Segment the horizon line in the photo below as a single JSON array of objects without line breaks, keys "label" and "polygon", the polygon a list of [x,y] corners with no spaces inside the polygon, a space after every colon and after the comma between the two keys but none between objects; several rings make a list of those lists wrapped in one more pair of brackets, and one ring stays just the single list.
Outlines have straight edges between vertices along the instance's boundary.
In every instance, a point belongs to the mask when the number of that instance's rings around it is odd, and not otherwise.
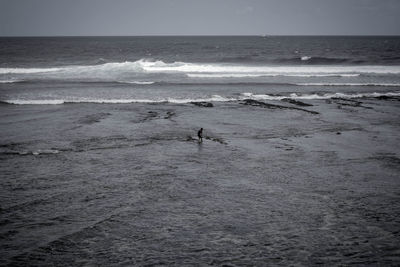
[{"label": "horizon line", "polygon": [[190,35],[183,35],[185,34],[180,35],[158,34],[152,35],[147,35],[8,35],[0,36],[0,38],[68,38],[73,37],[71,38],[82,37],[267,37],[265,38],[272,37],[400,37],[400,34],[386,35],[388,34],[365,34],[367,35],[359,34],[353,34],[355,35],[349,34],[301,34],[297,35],[291,34],[234,34],[225,34],[217,35],[219,34],[204,35],[200,34]]}]

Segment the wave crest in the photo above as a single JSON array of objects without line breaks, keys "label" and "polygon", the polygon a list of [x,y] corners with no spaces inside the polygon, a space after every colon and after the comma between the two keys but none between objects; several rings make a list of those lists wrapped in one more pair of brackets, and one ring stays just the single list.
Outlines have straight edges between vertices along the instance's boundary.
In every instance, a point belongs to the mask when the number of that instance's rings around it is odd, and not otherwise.
[{"label": "wave crest", "polygon": [[193,102],[222,102],[233,101],[238,100],[234,98],[224,97],[217,95],[212,95],[211,97],[197,98],[176,98],[154,99],[98,99],[92,98],[64,99],[42,100],[38,99],[34,100],[24,99],[17,99],[3,100],[3,102],[7,104],[26,105],[53,105],[73,103],[87,103],[110,104],[119,104],[142,103],[170,103],[183,104]]},{"label": "wave crest", "polygon": [[[141,73],[168,73],[199,74],[199,73],[208,74],[236,74],[259,75],[269,76],[270,75],[329,75],[374,74],[400,74],[400,66],[352,66],[348,65],[344,66],[336,65],[289,65],[285,66],[261,65],[232,64],[210,63],[198,63],[176,62],[168,63],[161,61],[152,61],[142,59],[132,62],[128,61],[124,62],[104,63],[105,64],[82,66],[74,66],[47,68],[0,68],[0,74],[57,74],[72,75],[81,74],[98,74]],[[314,60],[311,58],[306,61]]]},{"label": "wave crest", "polygon": [[242,98],[247,98],[257,100],[281,100],[287,98],[293,99],[314,100],[323,99],[342,98],[346,98],[350,99],[355,98],[375,98],[385,96],[392,97],[396,97],[400,96],[400,92],[394,92],[380,93],[376,92],[370,93],[352,93],[352,94],[336,92],[337,93],[314,94],[301,94],[293,93],[287,96],[277,95],[260,94],[246,93],[242,93]]},{"label": "wave crest", "polygon": [[3,83],[16,83],[23,82],[23,80],[0,80],[0,84]]},{"label": "wave crest", "polygon": [[305,86],[360,86],[379,87],[400,87],[400,84],[398,83],[297,83],[294,85]]},{"label": "wave crest", "polygon": [[376,92],[370,93],[343,93],[339,92],[319,94],[304,94],[292,93],[288,95],[255,94],[250,92],[241,93],[239,96],[233,97],[214,95],[210,97],[198,98],[175,98],[153,99],[97,99],[93,98],[63,99],[55,99],[51,100],[41,99],[32,100],[26,99],[14,99],[0,101],[7,104],[28,105],[53,105],[73,103],[86,103],[109,104],[119,104],[142,103],[167,103],[184,104],[194,102],[221,102],[238,101],[246,99],[261,100],[281,100],[286,98],[295,99],[305,99],[312,100],[338,98],[375,98],[384,96],[391,97],[400,97],[400,91],[381,93]]}]

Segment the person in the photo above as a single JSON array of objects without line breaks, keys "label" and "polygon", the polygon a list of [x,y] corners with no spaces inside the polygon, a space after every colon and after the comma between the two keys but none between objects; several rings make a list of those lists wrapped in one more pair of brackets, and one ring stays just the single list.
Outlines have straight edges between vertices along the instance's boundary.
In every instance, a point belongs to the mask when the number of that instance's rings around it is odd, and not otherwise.
[{"label": "person", "polygon": [[198,136],[200,144],[203,140],[203,128],[201,128],[198,132]]}]

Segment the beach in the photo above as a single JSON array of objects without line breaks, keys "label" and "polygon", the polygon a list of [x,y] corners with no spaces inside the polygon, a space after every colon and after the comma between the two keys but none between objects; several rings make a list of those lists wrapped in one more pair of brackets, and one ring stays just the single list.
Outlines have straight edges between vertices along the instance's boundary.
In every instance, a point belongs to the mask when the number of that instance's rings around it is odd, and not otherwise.
[{"label": "beach", "polygon": [[[341,265],[375,265],[394,266],[400,262],[400,192],[399,125],[400,103],[398,96],[282,100],[242,100],[200,103],[134,103],[120,104],[70,103],[55,105],[26,105],[0,104],[0,167],[1,173],[0,200],[0,265],[25,266],[146,266],[155,265],[190,266]],[[204,128],[204,142],[198,143],[196,134],[200,127]]]}]

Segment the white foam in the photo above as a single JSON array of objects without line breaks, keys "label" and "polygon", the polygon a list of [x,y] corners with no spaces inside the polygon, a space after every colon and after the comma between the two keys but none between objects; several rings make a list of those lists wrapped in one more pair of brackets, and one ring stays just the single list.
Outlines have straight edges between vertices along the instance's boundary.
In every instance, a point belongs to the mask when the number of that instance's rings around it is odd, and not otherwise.
[{"label": "white foam", "polygon": [[0,68],[0,74],[27,74],[38,73],[49,72],[53,72],[61,70],[63,68]]},{"label": "white foam", "polygon": [[392,87],[400,87],[400,84],[396,83],[297,83],[294,85],[305,86],[373,86]]},{"label": "white foam", "polygon": [[240,94],[245,97],[249,97],[253,96],[253,93],[247,92],[242,93]]},{"label": "white foam", "polygon": [[[34,155],[47,154],[58,154],[59,152],[59,150],[52,149],[40,150],[40,149],[36,151],[32,151],[33,156]],[[28,153],[21,152],[23,153],[19,153],[22,155],[26,155]]]},{"label": "white foam", "polygon": [[265,94],[255,94],[247,92],[240,95],[242,96],[237,99],[240,100],[248,99],[259,100],[281,100],[285,98],[289,98],[286,96],[277,96]]},{"label": "white foam", "polygon": [[306,61],[312,58],[309,56],[302,56],[301,59],[302,61]]},{"label": "white foam", "polygon": [[225,64],[203,64],[179,62],[171,63],[165,63],[161,61],[153,62],[147,62],[139,61],[144,70],[150,72],[180,72],[187,73],[192,75],[198,73],[209,74],[207,73],[216,74],[228,74],[267,75],[323,75],[327,74],[331,75],[366,74],[370,73],[385,74],[400,74],[400,66],[322,66],[324,65],[316,66],[266,66],[243,65],[233,64],[229,65]]},{"label": "white foam", "polygon": [[165,100],[161,100],[139,99],[69,99],[41,100],[40,99],[36,100],[26,100],[12,99],[10,100],[4,100],[3,102],[11,104],[22,105],[55,105],[69,103],[86,103],[113,104],[117,104],[138,103],[157,103],[166,102]]},{"label": "white foam", "polygon": [[184,104],[182,103],[199,102],[223,102],[234,101],[238,100],[236,98],[232,98],[224,97],[218,95],[214,95],[208,98],[187,99],[175,99],[169,98],[168,97],[167,102],[172,103],[179,103]]},{"label": "white foam", "polygon": [[155,83],[156,82],[148,81],[119,81],[118,83],[134,84],[145,85],[150,85]]},{"label": "white foam", "polygon": [[239,97],[226,97],[218,95],[212,95],[211,97],[197,98],[175,98],[153,99],[91,99],[87,98],[75,99],[42,100],[6,100],[2,101],[10,104],[27,105],[52,105],[68,103],[86,103],[109,104],[119,104],[142,103],[171,103],[182,104],[194,102],[222,102],[235,101],[247,99],[260,100],[271,100],[275,101],[287,98],[294,99],[306,99],[310,100],[319,99],[344,98],[353,98],[374,97],[372,98],[383,96],[400,96],[400,91],[392,92],[380,93],[376,92],[370,93],[354,93],[350,94],[337,92],[336,93],[314,94],[301,94],[293,93],[287,96],[281,95],[255,94],[248,92],[241,93]]},{"label": "white foam", "polygon": [[341,73],[331,74],[325,73],[327,74],[300,74],[284,75],[280,75],[283,76],[300,77],[357,77],[361,75],[359,74],[347,74]]},{"label": "white foam", "polygon": [[[262,77],[267,75],[261,74],[247,74],[229,73],[224,74],[206,73],[190,73],[185,75],[187,75],[187,77],[194,78],[236,78],[255,77]],[[279,76],[277,75],[268,75],[271,76]]]},{"label": "white foam", "polygon": [[250,77],[248,78],[257,77],[278,77],[282,76],[289,77],[357,77],[361,75],[359,74],[345,74],[341,73],[333,74],[296,74],[292,73],[280,74],[268,74],[264,73],[256,74],[249,74],[243,73],[245,74],[231,73],[218,74],[212,73],[188,73],[187,76],[191,78],[243,78]]},{"label": "white foam", "polygon": [[73,66],[49,68],[0,68],[0,74],[41,74],[45,73],[78,74],[107,74],[114,72],[118,73],[125,72],[174,73],[182,73],[191,75],[195,74],[234,75],[244,74],[249,75],[261,75],[265,76],[278,75],[286,76],[299,75],[346,75],[369,74],[400,74],[400,66],[358,66],[320,65],[306,66],[302,65],[298,66],[292,65],[284,66],[262,65],[219,64],[215,63],[211,64],[179,62],[167,63],[160,61],[149,61],[141,59],[133,62],[122,62],[106,63],[97,65],[81,66]]},{"label": "white foam", "polygon": [[285,98],[296,99],[314,100],[319,99],[343,98],[355,98],[372,97],[374,98],[382,96],[400,96],[400,92],[395,92],[379,93],[375,92],[371,93],[357,93],[349,94],[337,92],[337,93],[314,94],[299,94],[293,93],[288,96],[277,96],[265,94],[261,94],[243,93],[240,100],[246,99],[261,100],[281,100]]},{"label": "white foam", "polygon": [[17,99],[14,99],[10,100],[6,100],[2,101],[11,104],[25,105],[29,104],[34,105],[46,105],[63,104],[64,102],[64,100],[31,100]]},{"label": "white foam", "polygon": [[211,97],[199,98],[175,98],[153,99],[93,99],[89,98],[71,99],[44,100],[22,100],[16,99],[4,100],[3,102],[11,104],[24,105],[53,105],[69,103],[87,103],[110,104],[118,104],[141,103],[177,103],[181,104],[193,102],[219,102],[234,101],[238,99],[234,98],[230,98],[224,97],[217,95],[212,95]]},{"label": "white foam", "polygon": [[86,66],[82,65],[61,67],[47,68],[0,68],[0,74],[34,74],[53,73],[74,74],[79,73],[77,74],[86,73],[107,73],[116,71],[119,72],[123,71],[138,72],[142,71],[140,61],[132,62],[128,62],[107,63],[96,65],[88,65]]},{"label": "white foam", "polygon": [[67,103],[89,103],[108,104],[120,104],[139,103],[160,103],[167,102],[166,100],[162,100],[142,99],[76,99],[74,100],[68,100],[64,102]]},{"label": "white foam", "polygon": [[0,80],[0,83],[17,83],[23,81],[21,80]]}]

